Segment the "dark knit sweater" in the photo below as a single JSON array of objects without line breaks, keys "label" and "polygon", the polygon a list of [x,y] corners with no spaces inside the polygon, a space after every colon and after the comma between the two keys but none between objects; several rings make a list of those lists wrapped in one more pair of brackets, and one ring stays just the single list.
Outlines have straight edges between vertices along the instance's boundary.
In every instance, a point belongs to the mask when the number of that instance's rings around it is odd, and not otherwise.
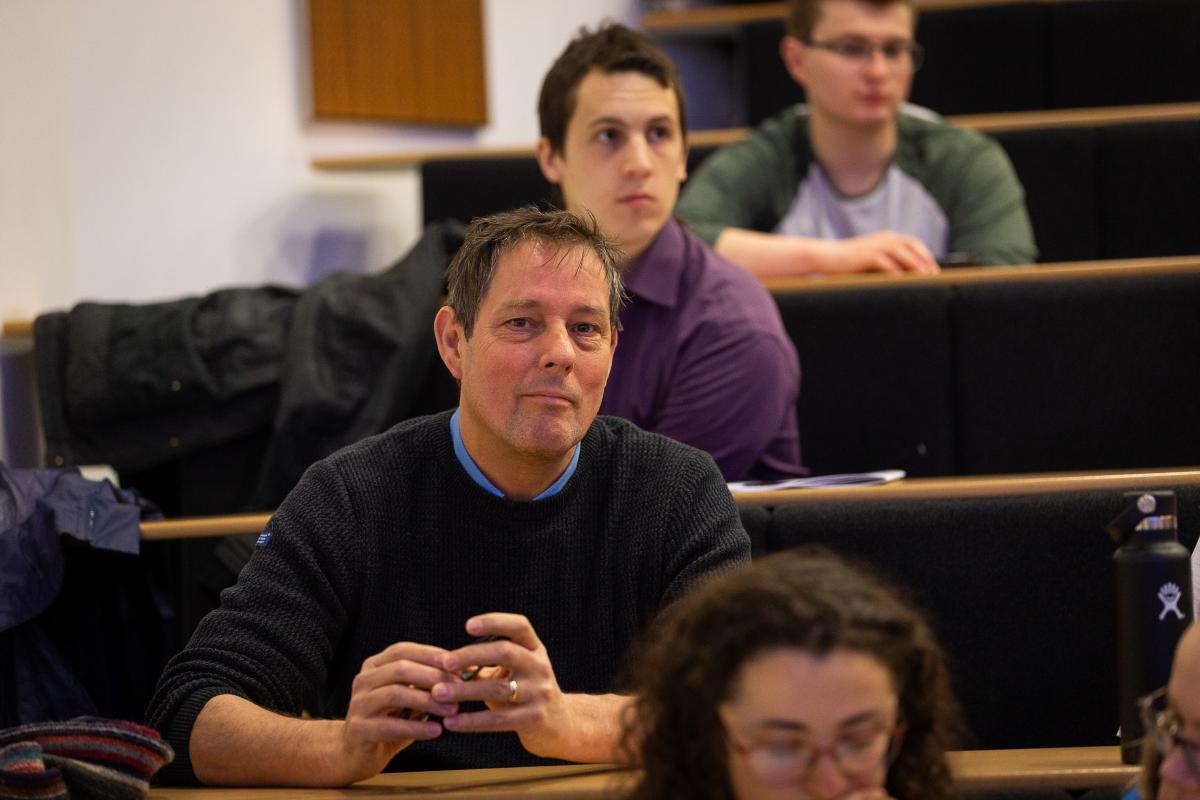
[{"label": "dark knit sweater", "polygon": [[[598,417],[584,438],[577,470],[559,494],[537,502],[508,501],[490,494],[469,477],[453,454],[447,412],[404,422],[313,465],[277,511],[236,585],[223,594],[221,607],[204,618],[186,649],[167,665],[150,705],[147,721],[175,748],[176,762],[162,774],[165,780],[194,781],[187,744],[196,716],[209,698],[233,693],[280,713],[335,718],[345,715],[353,679],[366,658],[401,640],[454,648],[470,643],[463,626],[469,616],[494,610],[526,614],[545,646],[564,692],[602,693],[613,690],[624,654],[658,609],[685,594],[706,574],[749,560],[749,541],[721,475],[708,455],[612,417]],[[443,734],[437,740],[412,744],[388,768],[408,770],[509,766],[548,763],[523,751],[516,734]]]}]

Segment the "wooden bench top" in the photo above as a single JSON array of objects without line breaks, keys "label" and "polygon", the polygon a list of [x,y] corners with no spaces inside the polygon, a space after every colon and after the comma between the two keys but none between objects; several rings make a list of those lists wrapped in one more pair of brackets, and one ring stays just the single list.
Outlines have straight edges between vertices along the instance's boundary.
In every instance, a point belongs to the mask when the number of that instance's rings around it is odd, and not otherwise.
[{"label": "wooden bench top", "polygon": [[[789,504],[836,501],[849,503],[888,500],[922,500],[944,498],[992,497],[1100,490],[1121,491],[1200,484],[1200,469],[1175,469],[1153,470],[1120,470],[984,476],[955,476],[939,478],[911,478],[878,486],[807,489],[735,494],[734,499],[741,506],[775,506]],[[141,523],[142,539],[148,541],[201,538],[261,533],[270,518],[269,512],[181,518]]]},{"label": "wooden bench top", "polygon": [[[1070,109],[1060,109],[952,116],[947,118],[952,124],[989,133],[1016,130],[1078,126],[1098,126],[1124,123],[1200,119],[1200,102],[1176,103]],[[370,171],[413,167],[432,159],[455,159],[464,160],[534,156],[533,145],[484,148],[429,150],[359,156],[316,158],[311,161],[312,167],[318,170],[347,171]],[[694,131],[689,133],[689,144],[693,147],[719,146],[740,140],[748,134],[749,127]]]},{"label": "wooden bench top", "polygon": [[930,275],[887,275],[879,273],[860,273],[841,275],[814,275],[763,279],[764,286],[774,295],[835,290],[856,290],[905,286],[954,286],[985,283],[1033,282],[1068,279],[1110,279],[1192,272],[1200,270],[1200,255],[1134,259],[1121,259],[1024,265],[953,268]]},{"label": "wooden bench top", "polygon": [[[658,34],[713,29],[725,29],[749,23],[786,19],[788,5],[786,2],[757,2],[732,5],[713,5],[679,9],[647,12],[641,16],[642,29]],[[1010,4],[1015,0],[916,0],[916,7],[922,11],[935,11],[971,7],[1003,5]],[[1060,2],[1063,0],[1036,0],[1045,3]]]},{"label": "wooden bench top", "polygon": [[[252,800],[328,800],[352,798],[448,798],[486,797],[501,800],[548,797],[576,800],[611,800],[622,795],[636,775],[632,770],[608,765],[569,765],[561,766],[399,773],[387,773],[342,789],[151,788],[149,798],[160,800],[225,800],[237,797]],[[1121,764],[1117,746],[953,752],[949,759],[959,787],[965,790],[994,789],[1060,789],[1069,791],[1124,786],[1135,777],[1137,768]]]},{"label": "wooden bench top", "polygon": [[[762,282],[772,293],[779,294],[849,289],[853,290],[923,285],[963,285],[973,283],[1040,281],[1068,278],[1088,279],[1162,275],[1200,270],[1200,255],[1135,259],[1122,259],[1012,266],[955,268],[933,275],[905,275],[895,276],[867,273],[836,276],[810,276],[766,279]],[[5,320],[0,327],[0,334],[10,338],[31,337],[33,332],[33,320]]]}]

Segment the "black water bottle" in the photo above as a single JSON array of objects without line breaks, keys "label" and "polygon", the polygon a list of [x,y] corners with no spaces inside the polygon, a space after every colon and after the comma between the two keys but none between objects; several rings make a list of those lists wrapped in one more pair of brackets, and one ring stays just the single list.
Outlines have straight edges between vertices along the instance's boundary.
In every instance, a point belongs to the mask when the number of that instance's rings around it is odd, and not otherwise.
[{"label": "black water bottle", "polygon": [[1115,553],[1118,651],[1120,690],[1121,753],[1124,764],[1139,762],[1143,730],[1136,699],[1162,687],[1167,681],[1176,643],[1192,620],[1192,586],[1189,550],[1177,541],[1176,496],[1171,491],[1125,492],[1128,507],[1105,528],[1119,545]]}]

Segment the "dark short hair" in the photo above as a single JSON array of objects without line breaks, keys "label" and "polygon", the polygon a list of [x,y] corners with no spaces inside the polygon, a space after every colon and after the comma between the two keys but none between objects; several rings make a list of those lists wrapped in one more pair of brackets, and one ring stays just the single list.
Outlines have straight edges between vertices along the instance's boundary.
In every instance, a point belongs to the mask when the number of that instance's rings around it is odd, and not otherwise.
[{"label": "dark short hair", "polygon": [[576,108],[578,85],[590,71],[598,70],[605,74],[624,72],[636,72],[650,77],[663,87],[672,89],[676,97],[681,133],[686,139],[685,98],[680,74],[671,59],[646,36],[621,24],[607,22],[592,33],[584,26],[548,70],[542,84],[538,104],[540,132],[549,142],[553,152],[562,153],[568,124]]},{"label": "dark short hair", "polygon": [[626,754],[643,769],[642,781],[632,798],[731,798],[725,731],[717,709],[730,698],[742,666],[753,657],[776,648],[796,648],[818,656],[840,647],[871,656],[887,668],[899,698],[899,716],[906,728],[895,760],[888,771],[886,788],[897,800],[946,800],[957,796],[945,754],[959,730],[959,709],[953,697],[942,650],[922,616],[878,576],[812,544],[761,558],[748,567],[716,577],[661,616],[643,647],[636,671],[637,700],[624,721]]},{"label": "dark short hair", "polygon": [[[810,41],[813,29],[819,19],[822,5],[829,0],[791,0],[787,21],[787,31],[789,35],[803,42]],[[913,11],[915,21],[917,11],[914,0],[866,0],[880,7],[896,4],[908,5]]]},{"label": "dark short hair", "polygon": [[618,247],[601,233],[594,217],[589,213],[581,215],[561,210],[542,210],[532,205],[511,211],[474,219],[467,228],[464,242],[447,267],[448,298],[446,303],[454,312],[467,337],[471,336],[479,307],[494,275],[501,256],[523,242],[537,242],[554,246],[560,253],[580,247],[592,253],[599,259],[607,286],[611,326],[617,328],[619,311],[625,297],[619,267],[623,257]]}]

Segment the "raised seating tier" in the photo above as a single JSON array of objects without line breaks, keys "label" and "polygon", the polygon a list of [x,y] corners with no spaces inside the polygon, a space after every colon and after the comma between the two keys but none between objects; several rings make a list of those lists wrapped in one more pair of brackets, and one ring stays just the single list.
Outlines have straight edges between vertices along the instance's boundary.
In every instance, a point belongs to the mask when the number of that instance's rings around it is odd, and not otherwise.
[{"label": "raised seating tier", "polygon": [[[1157,107],[1158,120],[1130,112],[1137,121],[1127,122],[1119,109],[1108,113],[1020,115],[1021,124],[1033,127],[1014,128],[995,116],[984,120],[997,128],[994,134],[1009,156],[1023,184],[1042,262],[1200,254],[1200,226],[1194,225],[1193,188],[1200,183],[1200,105]],[[420,163],[424,222],[448,218],[468,219],[525,204],[551,202],[551,188],[542,176],[531,152],[508,152],[493,156],[429,158]],[[694,169],[718,144],[694,144],[689,155],[689,169]]]}]

